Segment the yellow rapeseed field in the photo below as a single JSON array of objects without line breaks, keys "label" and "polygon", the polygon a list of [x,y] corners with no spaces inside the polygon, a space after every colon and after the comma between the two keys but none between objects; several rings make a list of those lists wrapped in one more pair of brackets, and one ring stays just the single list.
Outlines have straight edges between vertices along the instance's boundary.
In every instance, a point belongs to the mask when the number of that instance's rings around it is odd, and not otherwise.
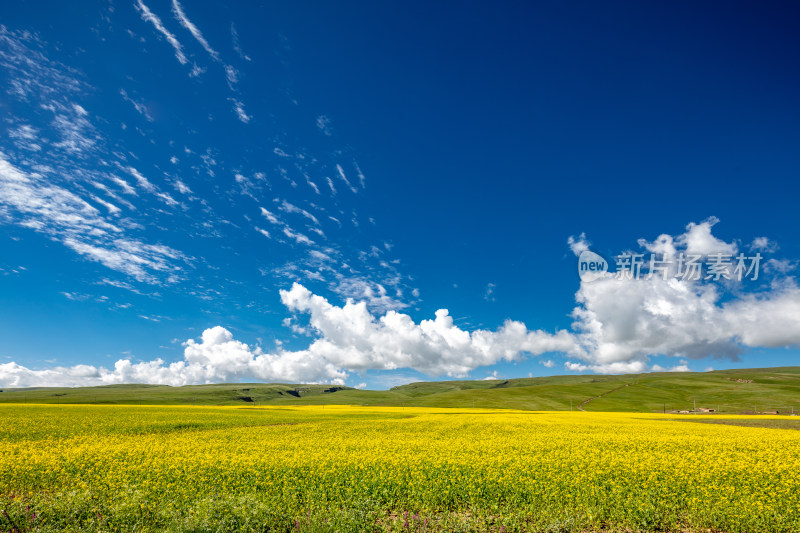
[{"label": "yellow rapeseed field", "polygon": [[641,414],[358,407],[284,407],[278,408],[0,405],[0,531],[647,531],[800,532],[800,431],[692,423],[693,417]]}]

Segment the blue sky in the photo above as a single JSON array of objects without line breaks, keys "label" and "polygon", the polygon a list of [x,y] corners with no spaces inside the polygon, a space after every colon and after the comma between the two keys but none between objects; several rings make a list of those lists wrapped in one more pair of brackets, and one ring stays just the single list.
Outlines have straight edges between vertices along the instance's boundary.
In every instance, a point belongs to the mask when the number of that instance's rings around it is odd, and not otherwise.
[{"label": "blue sky", "polygon": [[[796,184],[800,160],[796,16],[792,3],[714,5],[564,2],[440,4],[398,2],[182,3],[172,0],[81,4],[17,2],[0,6],[0,242],[0,386],[81,385],[137,381],[177,384],[222,381],[318,381],[381,388],[417,379],[518,377],[578,372],[623,372],[796,365],[800,338],[800,295],[795,282],[797,259]],[[602,280],[589,284],[578,278],[576,254],[589,247],[613,264],[617,253],[764,255],[758,281]]]}]

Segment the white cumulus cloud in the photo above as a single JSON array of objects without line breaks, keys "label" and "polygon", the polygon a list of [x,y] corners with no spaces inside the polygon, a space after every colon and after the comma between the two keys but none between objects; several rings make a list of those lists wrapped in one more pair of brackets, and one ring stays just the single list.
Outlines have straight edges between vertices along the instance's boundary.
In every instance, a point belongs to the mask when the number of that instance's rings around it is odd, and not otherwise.
[{"label": "white cumulus cloud", "polygon": [[317,337],[306,349],[294,351],[278,350],[270,354],[235,339],[230,331],[220,326],[206,329],[199,340],[189,339],[184,344],[184,360],[168,363],[160,359],[145,362],[117,361],[112,369],[83,365],[34,370],[12,362],[0,365],[0,387],[51,386],[81,386],[123,383],[156,383],[176,386],[180,385],[257,379],[269,381],[345,383],[351,370],[410,368],[432,375],[465,376],[473,369],[503,360],[518,360],[526,353],[535,355],[550,351],[568,351],[574,342],[568,332],[560,331],[555,334],[528,330],[522,322],[507,321],[496,331],[480,330],[469,332],[456,327],[446,310],[438,310],[434,319],[415,323],[410,316],[391,311],[378,318],[369,312],[364,302],[347,301],[343,307],[335,306],[296,282],[291,289],[280,291],[281,300],[290,311],[309,315],[309,328]]},{"label": "white cumulus cloud", "polygon": [[[800,344],[800,290],[792,277],[774,281],[767,289],[756,292],[743,292],[741,285],[752,281],[740,282],[735,291],[724,284],[704,280],[685,280],[674,277],[642,276],[637,279],[618,279],[611,274],[593,282],[582,282],[576,296],[577,305],[573,312],[573,330],[579,349],[569,355],[575,360],[566,363],[569,370],[609,373],[647,371],[650,356],[662,355],[696,360],[709,357],[736,359],[746,348],[792,346]],[[707,256],[718,253],[736,254],[739,248],[735,242],[726,242],[714,236],[710,229],[719,221],[712,217],[701,223],[690,223],[683,234],[676,236],[662,235],[652,242],[640,239],[639,244],[648,251],[674,258],[679,253]],[[684,363],[674,369],[683,370]]]},{"label": "white cumulus cloud", "polygon": [[430,375],[464,376],[477,367],[490,365],[502,360],[518,360],[525,353],[536,355],[552,351],[568,351],[574,348],[574,340],[565,330],[553,334],[541,331],[530,331],[523,323],[509,320],[495,331],[484,330],[466,331],[453,324],[453,320],[446,309],[437,310],[434,318],[415,323],[409,315],[390,310],[378,319],[368,311],[366,303],[350,300],[342,307],[335,306],[296,282],[290,290],[281,291],[281,300],[290,310],[310,315],[310,325],[320,337],[307,349],[311,353],[319,354],[338,367],[354,370],[412,368]]}]

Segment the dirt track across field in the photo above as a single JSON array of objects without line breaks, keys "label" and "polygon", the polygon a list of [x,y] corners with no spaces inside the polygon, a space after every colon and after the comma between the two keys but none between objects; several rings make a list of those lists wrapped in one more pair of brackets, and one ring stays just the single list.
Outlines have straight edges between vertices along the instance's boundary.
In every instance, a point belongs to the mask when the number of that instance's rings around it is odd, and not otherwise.
[{"label": "dirt track across field", "polygon": [[582,407],[594,400],[602,397],[617,391],[623,388],[627,387],[631,385],[631,383],[626,383],[626,384],[606,392],[594,397],[592,397],[580,403],[577,408],[581,411],[586,411]]}]

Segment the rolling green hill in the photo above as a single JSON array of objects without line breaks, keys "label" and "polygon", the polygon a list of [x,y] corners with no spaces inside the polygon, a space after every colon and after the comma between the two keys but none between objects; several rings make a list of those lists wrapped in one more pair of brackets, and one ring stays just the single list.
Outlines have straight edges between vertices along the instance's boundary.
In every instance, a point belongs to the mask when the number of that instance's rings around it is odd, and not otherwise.
[{"label": "rolling green hill", "polygon": [[504,408],[534,410],[565,410],[651,412],[690,410],[695,406],[731,413],[778,411],[782,414],[800,410],[800,367],[729,370],[698,373],[654,373],[607,376],[589,375],[541,377],[503,380],[420,382],[395,387],[387,391],[370,391],[329,385],[251,384],[222,384],[175,387],[156,385],[114,385],[97,387],[4,389],[0,394],[0,403],[57,403],[241,405],[239,406],[346,404],[396,406]]}]

